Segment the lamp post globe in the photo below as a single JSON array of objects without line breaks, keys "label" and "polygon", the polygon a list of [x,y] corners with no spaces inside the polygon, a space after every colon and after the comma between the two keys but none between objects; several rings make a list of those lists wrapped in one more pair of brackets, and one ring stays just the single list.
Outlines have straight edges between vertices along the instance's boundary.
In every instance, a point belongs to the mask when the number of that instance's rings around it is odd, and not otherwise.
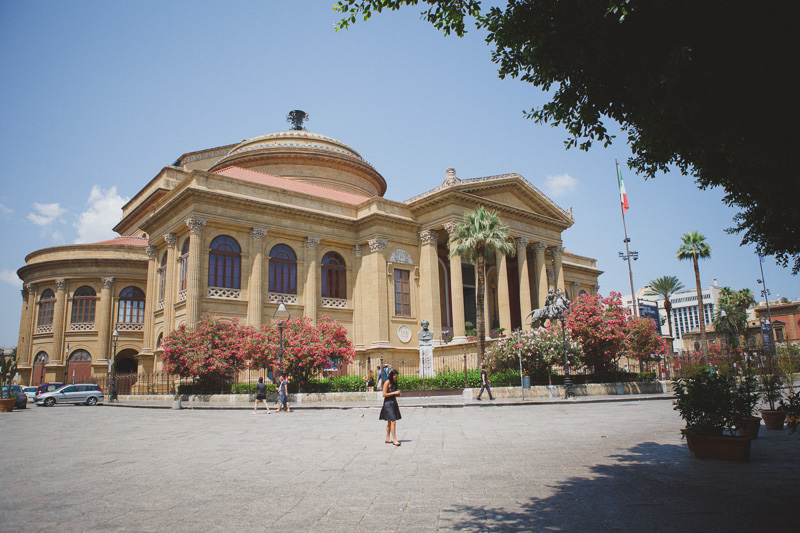
[{"label": "lamp post globe", "polygon": [[[283,374],[283,357],[284,353],[283,330],[291,317],[291,315],[285,304],[283,296],[273,315],[273,320],[278,320],[277,326],[279,330],[279,356],[280,360],[279,365],[279,370],[281,377]],[[279,319],[283,316],[283,320]]]},{"label": "lamp post globe", "polygon": [[116,366],[117,344],[119,334],[116,325],[112,333],[113,347],[113,355],[111,361],[111,368],[112,370],[110,390],[110,401],[117,401],[116,380]]}]

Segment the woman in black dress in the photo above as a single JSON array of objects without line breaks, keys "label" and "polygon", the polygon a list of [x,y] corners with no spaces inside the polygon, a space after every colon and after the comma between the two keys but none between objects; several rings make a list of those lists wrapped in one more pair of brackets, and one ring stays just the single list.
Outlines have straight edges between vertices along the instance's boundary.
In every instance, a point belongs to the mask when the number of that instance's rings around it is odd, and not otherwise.
[{"label": "woman in black dress", "polygon": [[393,369],[383,385],[382,393],[384,398],[384,402],[379,419],[387,421],[386,439],[385,443],[391,443],[396,446],[401,446],[400,442],[396,438],[396,421],[401,418],[399,407],[397,402],[397,398],[400,394],[398,387],[398,371]]}]

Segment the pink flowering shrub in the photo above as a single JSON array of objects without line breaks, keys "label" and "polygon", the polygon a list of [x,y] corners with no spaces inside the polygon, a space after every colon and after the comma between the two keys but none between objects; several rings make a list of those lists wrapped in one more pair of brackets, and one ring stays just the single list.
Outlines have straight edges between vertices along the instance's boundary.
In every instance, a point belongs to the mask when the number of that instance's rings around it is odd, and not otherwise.
[{"label": "pink flowering shrub", "polygon": [[[523,372],[529,375],[534,375],[543,371],[549,371],[553,365],[562,365],[564,355],[561,326],[549,322],[546,327],[525,331],[515,331],[509,336],[500,339],[486,351],[486,359],[490,361],[493,369],[519,369],[519,353],[521,349]],[[568,329],[565,333],[567,348],[567,354],[570,364],[573,368],[581,363],[583,355],[583,351],[578,340]]]},{"label": "pink flowering shrub", "polygon": [[[227,321],[221,320],[209,313],[203,316],[192,330],[182,325],[165,337],[162,343],[164,367],[168,372],[186,377],[227,376],[245,368],[274,368],[277,372],[280,361],[280,336],[276,322],[267,323],[260,329],[239,325],[237,320]],[[283,330],[283,369],[303,385],[333,359],[345,364],[354,357],[355,351],[347,336],[347,331],[341,324],[323,316],[315,327],[307,317],[289,319]]]},{"label": "pink flowering shrub", "polygon": [[604,298],[600,295],[594,296],[586,294],[581,295],[571,304],[571,308],[566,320],[567,325],[572,333],[580,342],[583,348],[585,364],[600,375],[609,375],[615,371],[619,359],[625,352],[627,312],[622,306],[620,294],[612,292],[609,297]]},{"label": "pink flowering shrub", "polygon": [[659,333],[655,331],[653,320],[648,318],[629,316],[626,323],[625,354],[628,357],[637,359],[641,362],[649,360],[660,360],[667,354],[668,348],[667,343]]}]

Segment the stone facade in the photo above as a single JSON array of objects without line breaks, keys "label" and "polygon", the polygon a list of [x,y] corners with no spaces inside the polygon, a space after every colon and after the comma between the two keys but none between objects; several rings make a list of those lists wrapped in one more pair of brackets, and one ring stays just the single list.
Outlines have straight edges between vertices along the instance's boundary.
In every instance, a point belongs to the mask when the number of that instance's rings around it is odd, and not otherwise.
[{"label": "stone facade", "polygon": [[475,323],[475,268],[448,254],[449,233],[466,212],[481,206],[497,212],[516,244],[516,256],[499,258],[487,268],[487,328],[518,329],[529,311],[542,305],[548,288],[565,289],[573,300],[581,292],[595,293],[600,273],[594,260],[563,249],[561,234],[574,223],[571,212],[565,211],[516,173],[461,180],[448,168],[441,185],[401,203],[383,198],[387,184],[381,175],[354,150],[334,139],[300,129],[270,134],[233,145],[184,154],[150,181],[123,208],[123,218],[114,229],[123,237],[96,244],[63,246],[32,252],[18,273],[24,284],[18,351],[24,382],[61,381],[84,371],[98,377],[107,374],[109,359],[117,353],[117,370],[159,371],[161,338],[182,323],[190,327],[206,312],[254,326],[268,322],[282,300],[293,316],[330,317],[345,325],[361,359],[416,354],[416,346],[406,330],[416,331],[422,318],[429,320],[438,346],[446,336],[449,349],[472,350],[465,333],[465,322]]}]

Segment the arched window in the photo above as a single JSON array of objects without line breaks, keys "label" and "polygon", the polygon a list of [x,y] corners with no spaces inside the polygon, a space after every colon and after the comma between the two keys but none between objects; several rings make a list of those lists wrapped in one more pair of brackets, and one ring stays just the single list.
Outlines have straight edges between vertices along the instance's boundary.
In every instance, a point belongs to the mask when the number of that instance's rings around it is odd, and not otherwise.
[{"label": "arched window", "polygon": [[236,289],[240,289],[241,249],[237,242],[232,238],[228,236],[218,236],[211,243],[211,250],[209,256],[209,276],[208,281],[209,287],[216,287]]},{"label": "arched window", "polygon": [[90,361],[92,360],[91,356],[88,351],[81,349],[73,351],[69,358],[69,362]]},{"label": "arched window", "polygon": [[34,361],[35,365],[37,363],[41,363],[45,364],[49,362],[49,357],[47,353],[43,351],[41,351],[36,354]]},{"label": "arched window", "polygon": [[297,284],[296,279],[297,271],[296,256],[292,248],[284,244],[278,244],[272,248],[269,255],[270,259],[269,268],[269,291],[277,293],[292,294],[297,294]]},{"label": "arched window", "polygon": [[40,297],[37,321],[38,326],[52,325],[53,319],[53,314],[55,302],[55,297],[54,292],[50,289],[46,289]]},{"label": "arched window", "polygon": [[168,255],[166,251],[162,257],[161,264],[158,270],[159,280],[159,302],[163,303],[165,298],[166,285],[167,265],[167,259]]},{"label": "arched window", "polygon": [[181,253],[180,260],[180,290],[186,290],[187,286],[188,271],[189,253],[190,238],[187,238],[184,242]]},{"label": "arched window", "polygon": [[337,252],[328,252],[323,256],[322,263],[322,296],[326,297],[344,299],[346,298],[346,265],[342,257]]},{"label": "arched window", "polygon": [[96,292],[90,286],[82,286],[76,290],[73,296],[71,323],[93,323],[95,319]]},{"label": "arched window", "polygon": [[120,292],[119,298],[118,323],[131,323],[136,324],[143,323],[144,319],[145,295],[143,291],[137,287],[133,286],[129,286]]}]

